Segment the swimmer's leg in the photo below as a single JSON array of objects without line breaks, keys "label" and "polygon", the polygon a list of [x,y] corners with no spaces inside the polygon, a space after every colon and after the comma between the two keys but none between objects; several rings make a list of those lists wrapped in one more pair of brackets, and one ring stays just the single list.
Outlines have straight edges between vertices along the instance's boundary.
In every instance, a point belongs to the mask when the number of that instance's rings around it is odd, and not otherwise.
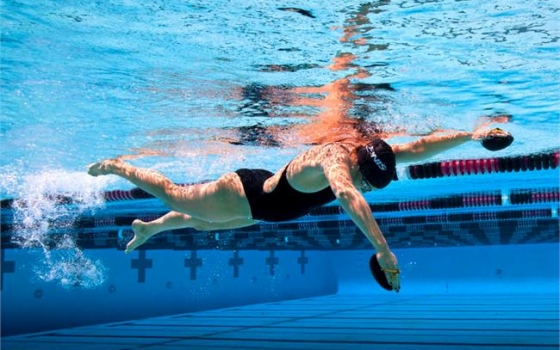
[{"label": "swimmer's leg", "polygon": [[208,222],[222,222],[251,217],[251,210],[243,189],[243,185],[237,173],[228,173],[222,176],[218,180],[206,183],[187,186],[180,186],[175,184],[168,178],[156,171],[148,169],[137,168],[118,159],[110,159],[89,166],[88,173],[93,176],[112,174],[126,179],[148,193],[163,201],[171,209]]},{"label": "swimmer's leg", "polygon": [[107,175],[111,174],[120,176],[124,178],[156,197],[159,198],[166,195],[166,190],[171,187],[176,185],[163,175],[155,171],[148,169],[143,169],[137,168],[118,159],[108,159],[88,166],[88,174],[94,176]]},{"label": "swimmer's leg", "polygon": [[145,222],[137,219],[132,224],[132,229],[134,233],[134,237],[127,245],[125,252],[128,253],[144,243],[152,236],[163,231],[185,228],[192,228],[203,231],[207,231],[223,229],[229,229],[245,227],[255,224],[257,221],[249,219],[237,219],[225,222],[220,222],[212,223],[197,219],[182,213],[172,211],[167,214],[157,219],[150,222]]}]

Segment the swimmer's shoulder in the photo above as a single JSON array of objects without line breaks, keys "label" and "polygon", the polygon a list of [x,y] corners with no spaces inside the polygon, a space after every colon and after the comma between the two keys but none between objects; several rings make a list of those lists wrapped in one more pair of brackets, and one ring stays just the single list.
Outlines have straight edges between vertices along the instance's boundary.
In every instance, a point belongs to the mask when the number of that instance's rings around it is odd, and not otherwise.
[{"label": "swimmer's shoulder", "polygon": [[288,165],[287,172],[291,175],[295,172],[300,172],[305,168],[310,170],[314,167],[317,171],[321,171],[332,166],[336,166],[337,164],[346,163],[350,160],[350,155],[352,151],[351,146],[340,143],[329,143],[327,144],[317,145],[295,157]]},{"label": "swimmer's shoulder", "polygon": [[328,159],[335,158],[345,158],[351,154],[355,146],[347,143],[337,142],[325,144],[323,145],[317,146],[316,155],[320,158]]}]

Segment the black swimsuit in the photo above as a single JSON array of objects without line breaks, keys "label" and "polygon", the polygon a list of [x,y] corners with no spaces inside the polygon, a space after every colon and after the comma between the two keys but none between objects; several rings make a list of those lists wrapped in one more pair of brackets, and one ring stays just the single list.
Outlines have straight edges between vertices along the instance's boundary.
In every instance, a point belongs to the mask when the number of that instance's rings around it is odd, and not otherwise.
[{"label": "black swimsuit", "polygon": [[265,193],[263,189],[264,182],[274,174],[266,170],[258,169],[240,169],[235,172],[240,178],[251,209],[253,219],[274,222],[291,220],[305,215],[315,208],[331,202],[336,198],[330,187],[324,189],[313,193],[305,193],[295,190],[288,182],[286,175],[287,167],[286,167],[275,189],[270,193]]}]

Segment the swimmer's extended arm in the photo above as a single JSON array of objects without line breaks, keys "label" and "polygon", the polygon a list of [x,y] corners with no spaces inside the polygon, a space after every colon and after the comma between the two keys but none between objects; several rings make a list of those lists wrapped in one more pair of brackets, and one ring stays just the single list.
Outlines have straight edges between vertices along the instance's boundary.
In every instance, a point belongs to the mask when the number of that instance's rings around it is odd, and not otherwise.
[{"label": "swimmer's extended arm", "polygon": [[442,134],[435,134],[423,137],[415,141],[404,144],[392,145],[392,148],[398,163],[403,162],[416,162],[428,159],[435,155],[459,146],[471,140],[475,139],[475,134],[470,132],[460,131],[450,133]]},{"label": "swimmer's extended arm", "polygon": [[433,156],[461,145],[471,140],[477,141],[481,141],[493,134],[509,134],[499,129],[494,129],[488,130],[487,127],[494,123],[506,123],[510,121],[510,116],[497,116],[492,118],[485,117],[481,117],[476,128],[473,132],[459,131],[437,131],[429,135],[409,143],[391,146],[396,157],[397,162],[414,162],[423,161]]}]

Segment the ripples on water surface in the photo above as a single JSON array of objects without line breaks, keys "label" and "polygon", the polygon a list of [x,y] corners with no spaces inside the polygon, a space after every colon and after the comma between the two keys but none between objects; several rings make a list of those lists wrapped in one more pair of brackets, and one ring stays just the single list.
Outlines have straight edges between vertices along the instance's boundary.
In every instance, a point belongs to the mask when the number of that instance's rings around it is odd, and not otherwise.
[{"label": "ripples on water surface", "polygon": [[[154,1],[70,2],[63,5],[55,1],[6,1],[3,6],[2,65],[2,142],[1,173],[12,179],[2,186],[3,197],[13,192],[13,174],[38,173],[49,167],[79,172],[93,160],[125,154],[160,155],[137,160],[137,164],[157,167],[181,182],[216,176],[226,168],[233,169],[239,166],[275,168],[287,161],[300,147],[258,147],[258,142],[276,143],[266,132],[251,127],[290,129],[293,124],[310,122],[323,110],[316,104],[294,103],[293,88],[322,86],[362,70],[370,76],[349,81],[354,88],[348,118],[360,118],[420,132],[435,128],[471,128],[479,115],[505,113],[515,116],[508,129],[516,134],[516,144],[505,152],[520,154],[557,146],[558,87],[558,3],[554,1],[411,1],[362,3],[354,1],[306,1],[304,11],[287,10],[296,3],[239,0],[215,2],[199,1]],[[484,155],[482,149],[466,146],[447,156]],[[332,69],[333,58],[353,54],[352,60],[340,70]],[[294,145],[295,136],[286,133],[280,141]],[[324,94],[307,94],[310,99],[320,102]],[[373,89],[380,84],[391,89]]]}]

